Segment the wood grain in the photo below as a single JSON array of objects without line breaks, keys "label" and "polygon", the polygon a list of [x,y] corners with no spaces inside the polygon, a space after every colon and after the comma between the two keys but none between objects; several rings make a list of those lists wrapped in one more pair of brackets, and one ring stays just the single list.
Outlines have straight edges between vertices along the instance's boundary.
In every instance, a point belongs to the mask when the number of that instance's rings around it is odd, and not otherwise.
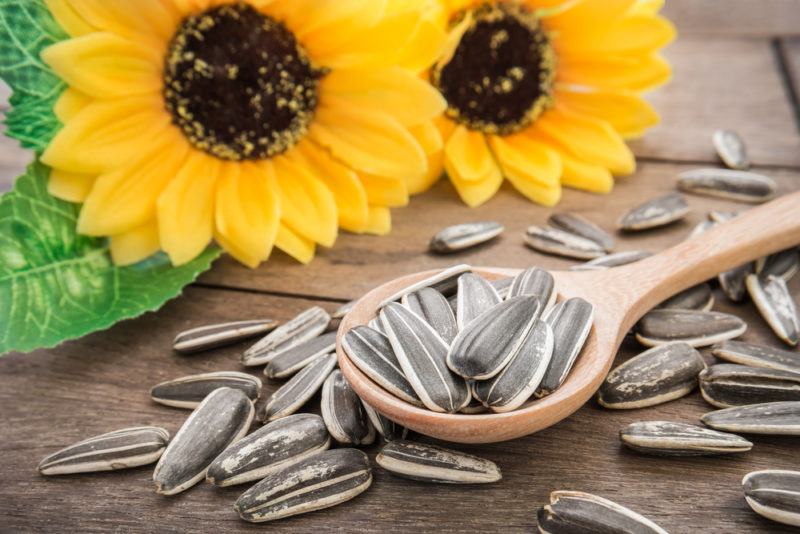
[{"label": "wood grain", "polygon": [[683,34],[754,36],[791,36],[800,34],[800,11],[795,0],[760,0],[756,2],[749,0],[667,0],[662,13],[672,20],[680,29]]}]

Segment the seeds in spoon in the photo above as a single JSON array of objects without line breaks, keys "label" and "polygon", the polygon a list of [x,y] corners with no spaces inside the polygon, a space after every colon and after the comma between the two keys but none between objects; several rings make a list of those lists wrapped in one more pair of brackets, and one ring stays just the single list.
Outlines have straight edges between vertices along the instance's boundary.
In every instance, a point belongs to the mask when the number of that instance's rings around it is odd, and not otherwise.
[{"label": "seeds in spoon", "polygon": [[741,138],[735,131],[720,129],[715,131],[712,137],[712,141],[718,155],[725,165],[730,169],[745,170],[749,168],[750,164],[747,154],[746,146]]},{"label": "seeds in spoon", "polygon": [[240,390],[247,395],[254,402],[259,396],[262,384],[258,378],[248,374],[234,371],[222,371],[185,376],[161,383],[150,389],[151,399],[158,403],[173,407],[194,409],[205,399],[208,394],[220,387],[227,387]]},{"label": "seeds in spoon", "polygon": [[501,472],[495,463],[475,456],[436,446],[403,440],[395,440],[386,444],[376,457],[376,463],[391,473],[402,477],[425,482],[464,484],[490,483],[498,481],[502,478]]},{"label": "seeds in spoon", "polygon": [[649,229],[667,225],[683,218],[689,213],[690,209],[683,196],[678,193],[669,193],[646,202],[628,211],[618,220],[617,225],[620,230],[627,231],[636,231]]},{"label": "seeds in spoon", "polygon": [[513,278],[511,277],[504,278],[498,279],[490,282],[497,291],[502,300],[506,298],[510,289],[510,287],[513,282]]},{"label": "seeds in spoon", "polygon": [[763,470],[748,473],[743,479],[742,483],[746,501],[753,511],[770,520],[789,525],[800,526],[800,471],[778,470]]},{"label": "seeds in spoon", "polygon": [[736,302],[742,302],[747,292],[746,283],[746,279],[753,271],[753,262],[749,262],[719,274],[718,279],[720,286],[731,301]]},{"label": "seeds in spoon", "polygon": [[240,390],[229,388],[219,388],[210,393],[186,420],[169,444],[156,466],[153,476],[157,492],[164,495],[172,495],[182,492],[205,478],[208,467],[218,455],[230,445],[245,435],[253,419],[254,410],[252,401]]},{"label": "seeds in spoon", "polygon": [[653,534],[669,534],[665,530],[643,516],[614,502],[592,494],[576,491],[555,491],[550,494],[550,502],[539,509],[537,513],[539,533],[546,534],[608,533]]},{"label": "seeds in spoon", "polygon": [[336,332],[329,332],[300,343],[276,355],[267,365],[264,371],[265,375],[270,378],[284,378],[292,375],[300,370],[318,357],[325,354],[331,353],[335,350],[336,338]]},{"label": "seeds in spoon", "polygon": [[158,427],[134,427],[115,431],[92,437],[73,444],[45,457],[38,465],[39,472],[44,475],[54,475],[106,471],[130,468],[149,464],[156,461],[163,453],[169,441],[169,434],[165,429]]},{"label": "seeds in spoon", "polygon": [[713,168],[697,169],[684,172],[679,175],[678,188],[683,191],[690,193],[751,203],[760,203],[769,200],[776,194],[776,183],[769,177],[751,172]]},{"label": "seeds in spoon", "polygon": [[378,316],[376,316],[367,323],[370,328],[380,333],[385,335],[385,331],[383,325]]},{"label": "seeds in spoon", "polygon": [[784,279],[770,274],[764,279],[760,275],[750,274],[746,280],[747,290],[763,318],[778,337],[785,343],[791,346],[796,346],[800,340],[800,319],[795,303]]},{"label": "seeds in spoon", "polygon": [[606,269],[639,261],[652,255],[651,253],[643,251],[623,251],[594,259],[579,265],[571,267],[571,270],[595,270]]},{"label": "seeds in spoon", "polygon": [[364,408],[370,421],[380,435],[383,436],[386,441],[391,441],[401,439],[405,439],[408,433],[408,429],[390,420],[378,412],[366,403],[362,403]]},{"label": "seeds in spoon", "polygon": [[745,452],[750,450],[754,444],[737,435],[716,431],[694,425],[665,421],[634,422],[620,431],[620,440],[628,448],[645,454],[671,456],[689,456],[712,455]]},{"label": "seeds in spoon", "polygon": [[321,403],[321,410],[323,419],[328,430],[335,440],[341,444],[362,445],[369,445],[375,440],[375,429],[369,419],[360,399],[339,370],[334,370],[327,378],[323,385]]},{"label": "seeds in spoon", "polygon": [[441,271],[425,279],[404,288],[379,303],[378,310],[389,303],[399,301],[403,296],[416,291],[425,287],[430,287],[438,291],[447,297],[455,293],[457,286],[457,280],[464,273],[471,272],[472,268],[468,265],[464,264],[460,264]]},{"label": "seeds in spoon", "polygon": [[508,298],[519,296],[532,296],[538,298],[545,310],[551,308],[554,303],[556,298],[555,283],[552,275],[548,272],[537,267],[533,267],[523,271],[514,277],[508,292]]},{"label": "seeds in spoon", "polygon": [[592,327],[594,310],[591,304],[580,298],[572,298],[556,304],[550,311],[545,319],[552,329],[554,337],[553,354],[545,374],[535,395],[541,397],[551,393],[563,383],[582,349]]},{"label": "seeds in spoon", "polygon": [[458,278],[457,306],[456,317],[458,330],[462,330],[474,319],[503,300],[491,284],[483,278],[471,273],[467,273]]},{"label": "seeds in spoon", "polygon": [[602,247],[606,252],[610,252],[614,247],[614,239],[610,234],[591,221],[580,215],[574,213],[564,212],[558,212],[551,215],[548,219],[548,225],[595,242]]},{"label": "seeds in spoon", "polygon": [[275,356],[303,342],[313,338],[324,332],[330,322],[330,316],[322,307],[315,306],[306,310],[274,330],[243,353],[241,360],[244,366],[255,366],[269,363]]},{"label": "seeds in spoon", "polygon": [[173,350],[183,354],[188,354],[224,346],[259,335],[272,331],[279,323],[271,319],[261,319],[259,320],[250,320],[203,326],[179,333],[173,341]]},{"label": "seeds in spoon", "polygon": [[303,413],[288,416],[268,424],[234,443],[217,456],[208,469],[206,478],[209,483],[222,487],[259,480],[271,474],[304,460],[329,448],[331,440],[322,418],[318,415]]},{"label": "seeds in spoon", "polygon": [[718,364],[705,369],[699,376],[700,390],[704,399],[711,404],[719,408],[780,401],[800,401],[800,373],[781,370],[751,367],[737,364]]},{"label": "seeds in spoon", "polygon": [[602,246],[593,241],[562,230],[550,227],[542,227],[533,225],[528,228],[524,237],[525,244],[531,248],[540,252],[578,259],[591,259],[600,257],[605,255],[605,251]]},{"label": "seeds in spoon", "polygon": [[656,309],[645,314],[636,327],[636,338],[641,344],[651,347],[677,341],[682,341],[694,347],[701,347],[737,337],[745,332],[747,324],[736,316],[719,312],[675,309]]},{"label": "seeds in spoon", "polygon": [[422,288],[422,289],[404,296],[401,300],[402,304],[421,317],[433,327],[445,341],[449,344],[457,334],[458,328],[453,310],[446,298],[439,292],[431,288]]},{"label": "seeds in spoon", "polygon": [[710,412],[701,417],[701,421],[708,426],[718,430],[741,433],[781,435],[800,435],[800,401],[785,401],[748,405],[728,408]]},{"label": "seeds in spoon", "polygon": [[658,305],[657,308],[668,309],[680,309],[701,310],[706,311],[711,309],[714,303],[714,298],[712,290],[708,283],[701,283],[677,294]]},{"label": "seeds in spoon", "polygon": [[429,247],[431,251],[439,253],[450,253],[460,251],[486,242],[496,237],[502,233],[504,229],[503,225],[492,221],[482,221],[451,226],[444,229],[439,232],[431,239]]},{"label": "seeds in spoon", "polygon": [[604,407],[614,409],[630,409],[657,405],[687,395],[697,386],[697,375],[706,367],[703,359],[699,352],[687,344],[678,342],[654,347],[623,363],[610,372],[598,391],[598,402]]},{"label": "seeds in spoon", "polygon": [[715,357],[728,361],[749,366],[785,370],[800,373],[800,353],[767,346],[729,340],[713,346],[712,353]]},{"label": "seeds in spoon", "polygon": [[301,407],[317,392],[336,365],[336,354],[322,355],[310,363],[272,394],[259,411],[258,418],[261,422],[273,421],[294,413]]},{"label": "seeds in spoon", "polygon": [[789,282],[794,275],[800,270],[800,253],[797,248],[790,248],[763,258],[758,259],[755,263],[755,272],[764,278],[770,275],[778,276]]}]

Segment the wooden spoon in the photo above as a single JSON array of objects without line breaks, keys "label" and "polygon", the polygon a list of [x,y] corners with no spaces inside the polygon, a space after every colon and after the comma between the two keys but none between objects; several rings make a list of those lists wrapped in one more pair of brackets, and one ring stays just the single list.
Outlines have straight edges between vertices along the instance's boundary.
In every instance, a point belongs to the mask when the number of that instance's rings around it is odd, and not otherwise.
[{"label": "wooden spoon", "polygon": [[[378,303],[402,288],[430,276],[438,271],[427,271],[404,276],[384,284],[365,295],[343,319],[338,332],[336,347],[340,369],[362,399],[388,418],[419,433],[449,441],[467,443],[488,443],[512,439],[538,431],[556,423],[579,409],[597,390],[610,368],[623,338],[640,317],[661,302],[685,289],[712,278],[719,273],[764,256],[800,244],[800,192],[784,196],[748,211],[740,216],[660,253],[635,263],[601,271],[560,271],[552,272],[560,300],[580,296],[595,306],[594,326],[582,352],[565,382],[552,395],[529,402],[518,409],[507,413],[465,414],[443,414],[416,407],[395,397],[373,382],[352,363],[341,347],[342,335],[355,326],[365,324],[376,315]],[[489,280],[516,275],[520,270],[488,267],[473,270]]]}]

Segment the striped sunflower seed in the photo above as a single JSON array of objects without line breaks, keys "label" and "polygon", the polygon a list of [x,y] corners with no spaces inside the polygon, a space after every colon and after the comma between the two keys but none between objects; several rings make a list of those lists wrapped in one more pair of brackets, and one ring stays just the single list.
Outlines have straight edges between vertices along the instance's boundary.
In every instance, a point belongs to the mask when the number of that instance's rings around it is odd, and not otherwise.
[{"label": "striped sunflower seed", "polygon": [[678,188],[683,191],[690,193],[751,203],[759,203],[767,201],[775,195],[777,184],[769,177],[751,172],[714,168],[697,169],[684,172],[679,175]]},{"label": "striped sunflower seed", "polygon": [[712,141],[718,155],[725,165],[730,169],[745,170],[749,168],[750,164],[747,154],[746,146],[741,138],[735,131],[721,129],[715,131],[712,137]]},{"label": "striped sunflower seed", "polygon": [[243,520],[256,523],[270,521],[334,506],[350,500],[368,489],[372,482],[372,477],[368,456],[357,449],[345,448],[322,452],[289,467],[268,476],[241,495],[234,504],[234,508]]},{"label": "striped sunflower seed", "polygon": [[345,334],[342,343],[343,348],[353,363],[372,380],[395,396],[405,401],[418,406],[423,405],[402,370],[389,340],[385,335],[367,326],[356,326]]},{"label": "striped sunflower seed", "polygon": [[654,347],[634,357],[615,368],[608,375],[598,391],[598,402],[604,407],[614,409],[631,409],[658,405],[685,396],[697,386],[697,375],[707,366],[699,352],[686,343],[677,342]]},{"label": "striped sunflower seed", "polygon": [[716,357],[728,361],[749,366],[785,370],[800,373],[800,353],[766,346],[730,340],[713,346],[712,353]]},{"label": "striped sunflower seed", "polygon": [[432,326],[443,339],[449,344],[457,334],[458,328],[455,315],[447,299],[439,292],[431,288],[423,288],[418,291],[404,296],[401,300],[402,304],[421,317]]},{"label": "striped sunflower seed", "polygon": [[210,393],[219,387],[227,387],[240,390],[247,395],[250,400],[254,401],[258,399],[261,390],[262,384],[258,378],[248,374],[234,371],[224,371],[185,376],[158,384],[150,390],[151,399],[156,402],[167,406],[192,409],[196,408],[206,397]]},{"label": "striped sunflower seed", "polygon": [[764,278],[770,275],[778,276],[789,282],[800,269],[800,251],[796,248],[790,248],[757,260],[755,263],[755,272]]},{"label": "striped sunflower seed", "polygon": [[770,402],[787,401],[800,401],[800,373],[781,370],[751,367],[737,364],[720,364],[711,366],[699,374],[700,391],[705,400],[714,406],[720,408]]},{"label": "striped sunflower seed", "polygon": [[330,437],[321,416],[304,413],[287,416],[264,426],[228,447],[214,459],[207,472],[206,478],[209,483],[222,487],[259,480],[328,449],[331,441]]},{"label": "striped sunflower seed", "polygon": [[607,269],[613,267],[629,264],[639,261],[652,255],[652,253],[641,251],[623,251],[594,259],[579,265],[571,267],[571,270],[594,270]]},{"label": "striped sunflower seed", "polygon": [[261,422],[273,421],[292,414],[300,408],[317,392],[336,365],[336,354],[322,355],[309,364],[273,393],[259,411],[258,418]]},{"label": "striped sunflower seed", "polygon": [[342,319],[346,314],[350,312],[357,303],[358,299],[355,299],[350,301],[343,304],[338,308],[331,314],[331,319]]},{"label": "striped sunflower seed", "polygon": [[793,298],[784,279],[773,275],[768,275],[765,279],[758,275],[752,274],[746,278],[747,290],[761,315],[776,335],[785,343],[791,346],[796,346],[800,340],[800,318]]},{"label": "striped sunflower seed", "polygon": [[324,332],[331,320],[330,316],[322,307],[314,306],[304,311],[268,334],[242,354],[241,360],[243,365],[252,366],[267,364],[278,354],[298,344],[313,338]]},{"label": "striped sunflower seed", "polygon": [[715,210],[708,212],[708,220],[717,224],[721,224],[735,218],[739,215],[739,211],[724,211]]},{"label": "striped sunflower seed", "polygon": [[785,401],[749,405],[727,408],[707,413],[701,417],[701,421],[708,426],[718,430],[734,432],[758,434],[800,435],[800,401]]},{"label": "striped sunflower seed", "polygon": [[471,272],[472,268],[466,264],[460,264],[441,271],[430,277],[410,285],[400,290],[382,301],[378,306],[379,310],[391,302],[400,301],[403,296],[416,291],[425,287],[430,287],[440,292],[446,297],[450,296],[456,292],[458,279],[463,273]]},{"label": "striped sunflower seed", "polygon": [[456,412],[469,402],[470,392],[464,379],[451,372],[446,363],[448,344],[424,320],[400,304],[390,302],[381,311],[380,316],[397,359],[405,376],[425,406],[432,411],[451,413]]},{"label": "striped sunflower seed", "polygon": [[542,397],[551,393],[563,383],[582,349],[592,327],[594,311],[591,304],[581,298],[573,298],[556,304],[551,310],[545,319],[552,329],[554,338],[553,353],[548,367],[538,389],[534,392],[537,397]]},{"label": "striped sunflower seed", "polygon": [[322,417],[329,432],[338,443],[351,445],[369,445],[375,441],[375,430],[360,399],[339,370],[334,370],[327,378],[322,388],[321,407]]},{"label": "striped sunflower seed", "polygon": [[753,511],[762,516],[773,521],[794,526],[800,526],[800,471],[778,470],[762,470],[748,473],[742,481],[746,501]]},{"label": "striped sunflower seed", "polygon": [[747,292],[745,281],[748,276],[753,272],[753,263],[749,262],[719,274],[718,279],[720,286],[728,298],[734,302],[742,302]]},{"label": "striped sunflower seed", "polygon": [[368,326],[372,329],[384,335],[386,334],[385,330],[381,321],[379,317],[377,316],[368,322]]},{"label": "striped sunflower seed", "polygon": [[58,475],[123,469],[145,465],[154,462],[162,455],[169,441],[169,434],[165,429],[158,427],[132,427],[111,432],[89,438],[73,444],[45,457],[38,465],[39,472],[43,475]]},{"label": "striped sunflower seed", "polygon": [[699,310],[706,311],[712,309],[714,302],[714,298],[712,290],[708,283],[701,283],[677,294],[658,305],[657,308],[666,309],[680,309]]},{"label": "striped sunflower seed", "polygon": [[501,372],[489,380],[475,382],[472,390],[473,396],[495,412],[508,412],[517,408],[530,398],[539,385],[549,364],[553,350],[553,331],[546,321],[538,320],[518,351]]},{"label": "striped sunflower seed", "polygon": [[376,411],[376,410],[364,402],[362,403],[365,410],[370,421],[378,433],[387,441],[391,441],[401,439],[405,439],[408,433],[408,429],[392,421]]},{"label": "striped sunflower seed", "polygon": [[[481,402],[474,398],[474,394],[469,404],[461,409],[458,413],[471,414],[487,413],[490,410]],[[474,388],[474,381],[470,385],[471,392]]]},{"label": "striped sunflower seed", "polygon": [[702,234],[706,232],[718,224],[713,221],[709,220],[703,220],[696,225],[692,230],[687,237],[687,239],[695,237]]},{"label": "striped sunflower seed", "polygon": [[513,277],[505,277],[490,282],[503,300],[508,296],[508,292],[510,291],[510,287],[513,282]]},{"label": "striped sunflower seed", "polygon": [[523,271],[514,277],[508,292],[507,298],[519,296],[532,296],[538,298],[544,310],[551,308],[554,303],[556,298],[555,283],[552,275],[548,272],[537,267],[533,267]]},{"label": "striped sunflower seed", "polygon": [[628,211],[618,220],[617,225],[620,230],[627,231],[639,231],[664,226],[684,218],[689,213],[690,209],[683,196],[678,193],[669,193],[646,202]]},{"label": "striped sunflower seed", "polygon": [[464,484],[490,483],[499,481],[502,477],[500,470],[494,462],[460,452],[431,445],[402,440],[396,440],[386,444],[376,457],[376,463],[391,473],[402,477],[425,482]]},{"label": "striped sunflower seed", "polygon": [[614,239],[609,233],[591,221],[580,215],[574,213],[564,212],[553,213],[549,218],[547,222],[551,226],[559,229],[590,240],[598,244],[607,252],[611,252],[614,247]]},{"label": "striped sunflower seed", "polygon": [[190,354],[224,346],[272,331],[279,323],[271,319],[261,319],[259,320],[250,320],[203,326],[179,333],[173,341],[173,350],[183,354]]},{"label": "striped sunflower seed", "polygon": [[753,444],[738,435],[716,431],[694,425],[665,421],[634,422],[619,432],[621,441],[626,447],[645,454],[672,456],[690,456],[711,455],[746,452],[752,448]]},{"label": "striped sunflower seed", "polygon": [[651,347],[677,341],[682,341],[694,347],[701,347],[737,337],[744,333],[748,325],[738,317],[720,312],[676,309],[657,309],[649,312],[640,320],[636,328],[636,339],[645,346]]},{"label": "striped sunflower seed", "polygon": [[525,244],[529,247],[540,252],[577,259],[592,259],[604,256],[606,252],[602,246],[593,241],[556,228],[548,227],[533,226],[528,227],[524,237]]},{"label": "striped sunflower seed", "polygon": [[284,378],[292,375],[297,372],[320,356],[335,351],[336,339],[336,332],[328,332],[317,337],[309,339],[275,355],[265,368],[264,373],[268,378]]},{"label": "striped sunflower seed", "polygon": [[539,509],[537,515],[539,533],[544,534],[611,533],[640,534],[669,534],[665,530],[643,516],[614,502],[592,494],[576,491],[555,491],[550,494],[550,502]]},{"label": "striped sunflower seed", "polygon": [[491,284],[483,278],[471,273],[467,273],[458,278],[457,307],[456,318],[458,330],[462,330],[474,319],[497,304],[501,302],[500,296]]},{"label": "striped sunflower seed", "polygon": [[438,253],[451,253],[467,249],[487,242],[493,239],[502,233],[504,229],[503,225],[492,221],[477,222],[461,224],[448,227],[440,231],[431,239],[429,247],[431,251]]},{"label": "striped sunflower seed", "polygon": [[229,388],[219,388],[210,393],[186,420],[165,450],[154,470],[153,477],[157,492],[164,495],[171,495],[179,493],[189,488],[205,478],[208,467],[220,453],[247,433],[253,418],[254,410],[252,401],[240,390]]},{"label": "striped sunflower seed", "polygon": [[511,298],[486,311],[469,323],[465,329],[461,330],[454,340],[447,355],[447,366],[456,374],[466,378],[485,380],[498,374],[519,351],[542,312],[540,302],[536,297],[522,296]]}]

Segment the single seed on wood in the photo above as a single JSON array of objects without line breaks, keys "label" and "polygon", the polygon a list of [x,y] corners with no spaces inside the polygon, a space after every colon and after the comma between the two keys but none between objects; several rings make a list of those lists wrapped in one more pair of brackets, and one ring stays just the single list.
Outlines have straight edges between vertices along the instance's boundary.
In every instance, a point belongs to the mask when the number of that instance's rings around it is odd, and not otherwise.
[{"label": "single seed on wood", "polygon": [[717,224],[721,224],[735,218],[739,215],[739,211],[726,211],[712,210],[707,214],[709,221],[713,222]]},{"label": "single seed on wood", "polygon": [[644,315],[636,327],[636,339],[645,346],[651,347],[677,341],[682,341],[694,347],[701,347],[706,346],[742,335],[747,330],[747,324],[738,317],[720,312],[676,309],[655,309]]},{"label": "single seed on wood", "polygon": [[639,514],[614,502],[592,494],[576,491],[555,491],[550,494],[550,502],[539,509],[537,515],[539,533],[544,534],[576,534],[580,533],[605,534],[669,534],[665,530],[650,520]]},{"label": "single seed on wood", "polygon": [[431,251],[439,253],[450,253],[464,250],[485,243],[501,234],[504,229],[503,225],[492,221],[483,221],[456,225],[445,228],[439,232],[431,239],[429,247]]},{"label": "single seed on wood", "polygon": [[380,435],[383,436],[386,441],[390,441],[400,439],[405,439],[408,433],[408,429],[392,421],[376,411],[376,410],[364,402],[363,406],[370,421]]},{"label": "single seed on wood", "polygon": [[224,323],[199,327],[179,333],[173,341],[173,350],[183,354],[188,354],[224,346],[259,335],[269,332],[277,326],[278,322],[271,319],[259,319]]},{"label": "single seed on wood", "polygon": [[559,212],[551,215],[548,219],[548,224],[553,227],[593,241],[602,247],[607,252],[611,252],[614,247],[614,239],[609,233],[591,221],[580,215],[566,212]]},{"label": "single seed on wood", "polygon": [[535,395],[541,397],[553,392],[564,382],[582,349],[592,327],[594,310],[591,304],[580,298],[572,298],[555,305],[545,319],[552,329],[554,337],[553,354],[545,374]]},{"label": "single seed on wood", "polygon": [[494,462],[456,451],[435,446],[403,440],[395,440],[386,444],[376,457],[376,463],[391,473],[402,477],[425,482],[464,484],[490,483],[499,481],[502,477],[500,470]]},{"label": "single seed on wood", "polygon": [[777,188],[775,182],[769,177],[751,172],[714,168],[692,170],[684,172],[679,175],[678,188],[683,191],[690,193],[751,203],[760,203],[771,199],[775,194]]},{"label": "single seed on wood", "polygon": [[254,410],[252,401],[240,390],[228,388],[219,388],[210,393],[185,421],[164,452],[155,468],[153,475],[157,493],[171,495],[182,492],[205,478],[208,467],[220,453],[247,433],[253,418]]},{"label": "single seed on wood", "polygon": [[349,447],[322,452],[268,476],[241,495],[234,504],[234,508],[242,519],[251,522],[264,522],[331,507],[350,500],[366,490],[371,485],[372,477],[368,456],[360,451]]},{"label": "single seed on wood", "polygon": [[259,411],[258,418],[261,422],[273,421],[294,413],[301,407],[317,392],[336,365],[336,354],[330,354],[319,357],[309,364],[273,393]]},{"label": "single seed on wood", "polygon": [[628,211],[618,220],[617,225],[620,230],[627,231],[634,231],[650,229],[666,225],[682,219],[689,213],[690,209],[683,196],[678,193],[669,193],[646,202]]},{"label": "single seed on wood", "polygon": [[404,296],[401,300],[402,304],[421,317],[433,327],[445,341],[448,345],[457,334],[458,328],[455,315],[447,299],[439,292],[431,288],[423,288],[418,291]]},{"label": "single seed on wood", "polygon": [[671,456],[689,456],[712,455],[745,452],[751,450],[753,444],[738,435],[716,431],[694,425],[665,421],[634,422],[619,432],[621,441],[628,448],[645,454]]},{"label": "single seed on wood", "polygon": [[735,131],[721,129],[715,131],[712,137],[713,143],[718,155],[725,165],[731,169],[744,170],[748,169],[750,165],[745,144],[741,138]]},{"label": "single seed on wood", "polygon": [[375,429],[371,423],[360,399],[339,370],[334,370],[327,378],[323,385],[321,403],[321,410],[323,419],[328,430],[335,440],[341,444],[368,445],[375,440]]},{"label": "single seed on wood", "polygon": [[749,262],[719,274],[718,279],[720,286],[728,298],[734,302],[742,302],[747,292],[746,283],[746,279],[753,271],[753,262]]},{"label": "single seed on wood", "polygon": [[165,429],[158,427],[131,427],[88,438],[73,444],[45,457],[38,465],[39,472],[43,475],[55,475],[117,470],[146,465],[156,461],[163,453],[169,441],[169,434]]},{"label": "single seed on wood", "polygon": [[551,308],[554,303],[556,298],[555,283],[552,275],[548,272],[537,267],[533,267],[521,272],[514,277],[508,292],[508,298],[519,296],[532,296],[538,298],[544,310]]},{"label": "single seed on wood", "polygon": [[284,378],[292,375],[297,372],[320,356],[334,351],[336,342],[336,332],[328,332],[317,337],[307,340],[279,353],[269,362],[265,368],[264,373],[268,378]]},{"label": "single seed on wood", "polygon": [[719,223],[709,220],[703,220],[696,225],[689,234],[686,239],[692,238],[702,234],[706,232],[717,225]]},{"label": "single seed on wood", "polygon": [[755,263],[755,273],[764,278],[771,275],[778,276],[789,282],[800,269],[800,253],[797,248],[790,248],[763,258],[758,259]]},{"label": "single seed on wood", "polygon": [[416,291],[425,287],[430,287],[440,292],[446,297],[453,295],[457,288],[457,280],[464,273],[471,272],[472,268],[466,264],[461,264],[448,268],[430,277],[415,283],[399,291],[382,301],[378,306],[378,310],[389,303],[399,301],[403,296]]},{"label": "single seed on wood", "polygon": [[707,366],[699,352],[686,343],[677,342],[654,347],[628,360],[611,371],[608,375],[598,391],[598,402],[604,407],[614,409],[626,409],[639,408],[657,405],[685,396],[697,386],[697,375]]},{"label": "single seed on wood", "polygon": [[213,461],[208,470],[206,478],[209,483],[222,487],[259,480],[328,449],[330,445],[330,437],[321,416],[304,413],[289,416],[270,423],[241,439],[227,448]]},{"label": "single seed on wood", "polygon": [[467,273],[458,278],[457,307],[456,316],[458,331],[462,330],[474,319],[503,300],[491,284],[483,278],[471,273]]},{"label": "single seed on wood", "polygon": [[596,270],[605,269],[637,262],[652,255],[652,253],[641,251],[623,251],[594,259],[579,265],[571,267],[571,270]]},{"label": "single seed on wood", "polygon": [[707,413],[701,417],[701,421],[708,426],[718,430],[742,433],[781,435],[800,435],[800,401],[785,401],[749,405],[727,408]]},{"label": "single seed on wood", "polygon": [[605,248],[593,241],[556,228],[548,227],[532,226],[528,227],[524,238],[525,244],[529,247],[540,252],[578,259],[592,259],[606,255]]},{"label": "single seed on wood", "polygon": [[712,346],[712,354],[716,357],[728,361],[749,366],[785,370],[800,373],[800,353],[767,346],[729,340]]},{"label": "single seed on wood", "polygon": [[763,280],[759,275],[751,274],[746,279],[747,290],[761,315],[776,335],[785,343],[791,346],[796,346],[800,340],[800,318],[793,298],[784,279],[770,274]]},{"label": "single seed on wood", "polygon": [[194,409],[205,399],[208,394],[220,387],[227,387],[240,390],[244,393],[253,401],[258,399],[262,385],[261,380],[249,374],[232,371],[222,371],[186,376],[163,382],[150,389],[151,400],[161,404],[173,407]]},{"label": "single seed on wood", "polygon": [[794,526],[800,526],[800,471],[778,470],[764,470],[747,473],[742,481],[746,501],[753,511],[762,516],[773,521]]},{"label": "single seed on wood", "polygon": [[322,307],[315,306],[306,310],[274,330],[243,353],[241,360],[244,365],[251,366],[267,364],[277,355],[298,344],[313,338],[324,332],[330,322],[330,316]]},{"label": "single seed on wood", "polygon": [[701,283],[677,294],[658,305],[657,308],[666,309],[680,309],[701,310],[706,311],[711,309],[714,303],[714,298],[712,290],[708,283]]},{"label": "single seed on wood", "polygon": [[331,314],[331,319],[340,319],[344,317],[354,307],[358,300],[359,299],[355,299],[343,304],[338,308]]},{"label": "single seed on wood", "polygon": [[699,377],[700,389],[703,398],[712,405],[721,408],[770,402],[789,401],[800,401],[800,373],[775,369],[759,368],[736,364],[720,364],[712,366],[700,373]]}]

